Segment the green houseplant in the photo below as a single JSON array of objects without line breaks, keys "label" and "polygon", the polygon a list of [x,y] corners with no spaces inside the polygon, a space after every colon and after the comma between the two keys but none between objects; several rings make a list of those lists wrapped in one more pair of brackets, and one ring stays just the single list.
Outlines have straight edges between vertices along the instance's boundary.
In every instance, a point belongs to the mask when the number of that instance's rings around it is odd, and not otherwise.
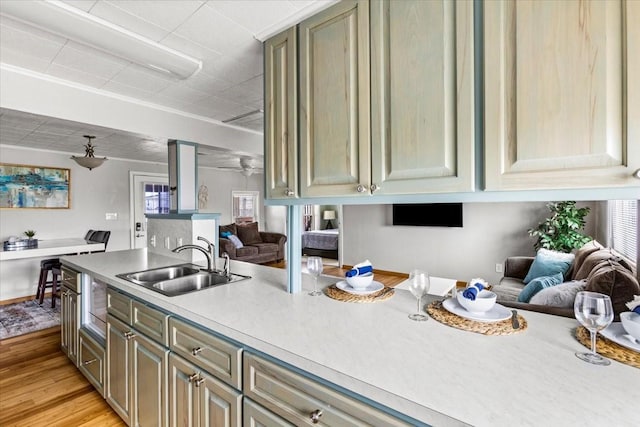
[{"label": "green houseplant", "polygon": [[37,231],[31,230],[26,230],[24,233],[24,234],[30,241],[35,236],[36,232]]},{"label": "green houseplant", "polygon": [[578,208],[575,201],[548,202],[547,207],[551,211],[551,216],[546,219],[536,227],[528,230],[529,235],[538,238],[534,246],[536,250],[543,248],[563,252],[571,252],[572,250],[580,247],[591,240],[591,237],[582,233],[582,231],[586,223],[585,218],[590,211],[589,207]]}]

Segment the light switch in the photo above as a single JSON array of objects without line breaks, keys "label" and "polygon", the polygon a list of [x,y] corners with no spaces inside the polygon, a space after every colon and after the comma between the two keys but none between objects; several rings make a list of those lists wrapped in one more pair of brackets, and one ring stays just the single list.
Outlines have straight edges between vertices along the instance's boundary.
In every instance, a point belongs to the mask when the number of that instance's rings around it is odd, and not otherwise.
[{"label": "light switch", "polygon": [[116,213],[106,213],[105,215],[105,219],[108,220],[117,220],[118,218],[118,214]]},{"label": "light switch", "polygon": [[182,246],[183,244],[183,239],[179,237],[176,240],[177,247],[178,246]]},{"label": "light switch", "polygon": [[165,237],[165,248],[170,249],[170,237]]}]

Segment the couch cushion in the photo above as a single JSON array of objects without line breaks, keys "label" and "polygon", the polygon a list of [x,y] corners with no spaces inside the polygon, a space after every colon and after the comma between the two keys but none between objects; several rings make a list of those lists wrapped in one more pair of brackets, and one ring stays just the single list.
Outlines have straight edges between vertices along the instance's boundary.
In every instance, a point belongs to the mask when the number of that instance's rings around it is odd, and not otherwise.
[{"label": "couch cushion", "polygon": [[244,246],[240,239],[236,236],[232,234],[230,234],[227,238],[233,243],[237,250],[238,249],[243,248]]},{"label": "couch cushion", "polygon": [[562,273],[558,273],[548,276],[538,277],[530,281],[523,289],[520,293],[518,297],[518,302],[523,302],[528,303],[532,297],[543,289],[557,285],[563,282],[563,277]]},{"label": "couch cushion", "polygon": [[614,321],[619,321],[619,314],[628,310],[625,303],[634,299],[634,295],[640,295],[640,285],[631,272],[617,262],[612,260],[608,260],[602,262],[594,267],[587,279],[587,285],[585,290],[595,292],[602,293],[610,296],[615,316]]},{"label": "couch cushion", "polygon": [[237,228],[235,223],[231,223],[233,224],[230,224],[222,226],[219,227],[219,232],[221,236],[223,232],[228,232],[234,235],[237,235]]},{"label": "couch cushion", "polygon": [[241,241],[246,245],[250,245],[254,243],[263,243],[258,229],[258,223],[256,222],[247,224],[237,225],[237,234]]},{"label": "couch cushion", "polygon": [[258,255],[258,248],[254,246],[244,246],[244,247],[236,249],[236,256],[239,258],[256,255]]},{"label": "couch cushion", "polygon": [[577,274],[587,257],[593,253],[604,248],[600,243],[595,240],[592,240],[584,245],[576,251],[575,255],[575,259],[567,275],[571,280],[582,280],[586,278],[586,276],[580,278],[576,277]]},{"label": "couch cushion", "polygon": [[552,276],[560,272],[564,276],[570,267],[575,257],[574,254],[558,252],[542,248],[538,250],[535,258],[524,280],[525,283],[527,284],[534,279],[540,277]]},{"label": "couch cushion", "polygon": [[573,308],[575,298],[578,292],[586,289],[586,280],[577,280],[562,283],[548,288],[543,289],[537,293],[530,299],[529,303],[533,304],[557,307]]},{"label": "couch cushion", "polygon": [[251,246],[254,246],[258,248],[258,252],[261,254],[266,253],[277,253],[279,248],[278,244],[272,243],[255,243]]},{"label": "couch cushion", "polygon": [[609,248],[604,248],[591,253],[585,258],[580,267],[573,275],[574,280],[580,280],[588,278],[594,268],[602,263],[610,260],[618,264],[633,274],[635,274],[635,267],[622,258],[620,254]]}]

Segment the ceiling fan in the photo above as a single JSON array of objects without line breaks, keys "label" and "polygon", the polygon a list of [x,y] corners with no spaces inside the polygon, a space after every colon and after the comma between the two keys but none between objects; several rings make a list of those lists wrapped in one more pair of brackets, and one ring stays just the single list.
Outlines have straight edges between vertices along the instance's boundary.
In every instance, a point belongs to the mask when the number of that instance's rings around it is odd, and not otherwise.
[{"label": "ceiling fan", "polygon": [[219,166],[217,169],[238,171],[239,172],[246,177],[251,176],[255,172],[262,172],[262,168],[258,161],[252,157],[242,156],[237,159],[237,166]]}]

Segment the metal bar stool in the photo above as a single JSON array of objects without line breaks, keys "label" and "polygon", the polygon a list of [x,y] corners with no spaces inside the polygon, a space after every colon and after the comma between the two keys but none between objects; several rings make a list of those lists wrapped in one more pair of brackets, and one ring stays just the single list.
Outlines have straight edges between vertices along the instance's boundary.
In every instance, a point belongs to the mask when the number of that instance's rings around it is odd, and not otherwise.
[{"label": "metal bar stool", "polygon": [[[46,288],[51,287],[52,291],[52,307],[55,307],[55,301],[59,285],[59,281],[58,279],[61,273],[60,269],[61,267],[59,257],[54,259],[46,259],[41,261],[41,267],[36,297],[36,298],[41,306],[43,302]],[[52,279],[49,281],[49,272],[51,272]]]}]

